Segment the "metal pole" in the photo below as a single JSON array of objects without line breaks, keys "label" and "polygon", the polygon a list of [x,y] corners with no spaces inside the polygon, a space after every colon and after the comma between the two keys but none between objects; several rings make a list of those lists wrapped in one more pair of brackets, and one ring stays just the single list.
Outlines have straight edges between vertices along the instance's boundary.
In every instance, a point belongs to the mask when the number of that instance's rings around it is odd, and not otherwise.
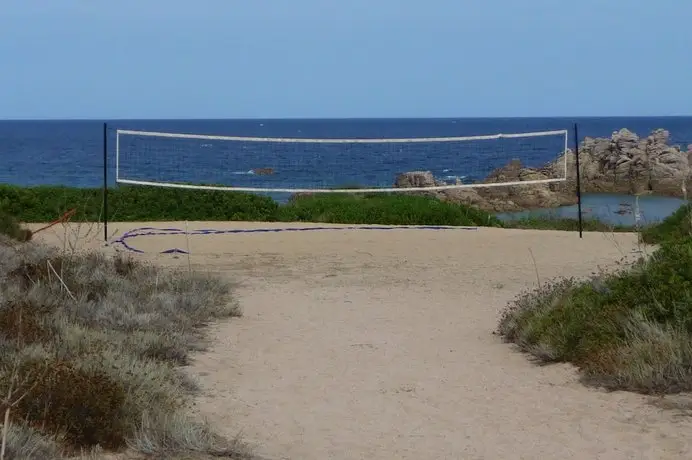
[{"label": "metal pole", "polygon": [[108,137],[108,130],[107,123],[104,121],[103,128],[103,192],[104,236],[104,242],[108,243]]},{"label": "metal pole", "polygon": [[577,123],[574,123],[574,133],[575,155],[576,177],[576,191],[577,199],[578,215],[578,219],[579,237],[583,239],[583,225],[582,210],[581,187],[580,158],[579,160],[579,144],[578,127]]}]

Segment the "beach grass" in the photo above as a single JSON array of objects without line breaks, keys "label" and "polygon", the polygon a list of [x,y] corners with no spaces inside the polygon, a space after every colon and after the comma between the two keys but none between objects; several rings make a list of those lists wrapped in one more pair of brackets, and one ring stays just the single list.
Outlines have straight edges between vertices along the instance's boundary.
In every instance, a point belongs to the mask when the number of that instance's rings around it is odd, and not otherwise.
[{"label": "beach grass", "polygon": [[0,234],[0,406],[3,418],[1,459],[61,459],[100,449],[119,451],[125,448],[158,458],[200,458],[205,455],[239,459],[254,458],[241,441],[222,439],[206,424],[191,420],[187,413],[197,388],[196,382],[182,372],[192,352],[203,350],[207,344],[203,326],[214,319],[238,317],[241,313],[233,294],[233,286],[214,276],[189,271],[167,270],[123,257],[58,249],[34,242],[21,243]]}]

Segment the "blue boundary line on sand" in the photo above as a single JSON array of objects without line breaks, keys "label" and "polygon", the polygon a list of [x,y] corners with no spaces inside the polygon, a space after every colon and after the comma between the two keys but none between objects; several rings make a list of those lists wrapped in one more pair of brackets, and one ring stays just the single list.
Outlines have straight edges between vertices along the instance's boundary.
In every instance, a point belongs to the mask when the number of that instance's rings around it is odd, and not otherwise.
[{"label": "blue boundary line on sand", "polygon": [[[478,227],[458,226],[460,227],[450,226],[356,226],[334,227],[322,227],[296,227],[274,228],[240,229],[228,229],[224,230],[214,229],[199,229],[186,231],[190,235],[215,235],[224,234],[290,232],[306,231],[345,230],[478,230]],[[141,236],[155,236],[178,235],[185,234],[186,230],[174,228],[140,227],[126,232],[121,236],[113,240],[110,244],[121,244],[126,250],[137,253],[144,254],[145,252],[130,245],[126,240]],[[176,248],[172,248],[160,252],[160,254],[189,254],[186,250]]]}]

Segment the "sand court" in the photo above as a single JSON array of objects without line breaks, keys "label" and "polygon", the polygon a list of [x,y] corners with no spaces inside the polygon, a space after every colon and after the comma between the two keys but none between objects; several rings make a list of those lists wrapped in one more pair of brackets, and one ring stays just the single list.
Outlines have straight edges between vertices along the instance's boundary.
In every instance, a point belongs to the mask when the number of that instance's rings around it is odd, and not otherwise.
[{"label": "sand court", "polygon": [[[587,276],[599,266],[607,267],[638,254],[634,235],[586,233],[581,241],[575,233],[500,229],[454,230],[348,230],[341,226],[338,230],[135,236],[127,243],[145,252],[136,256],[167,264],[214,271],[239,282],[238,294],[245,317],[212,326],[213,347],[197,357],[189,372],[198,377],[204,389],[195,410],[229,436],[240,433],[268,458],[323,459],[675,459],[691,457],[690,419],[657,408],[645,397],[627,393],[607,393],[582,386],[570,365],[537,367],[492,334],[502,307],[520,291],[555,276]],[[194,222],[187,229],[240,229],[310,227],[306,224],[224,223]],[[140,227],[185,228],[179,223],[111,224],[121,234]],[[60,231],[40,233],[39,239],[59,243]],[[189,244],[190,254],[160,254],[172,248],[186,249]]]}]

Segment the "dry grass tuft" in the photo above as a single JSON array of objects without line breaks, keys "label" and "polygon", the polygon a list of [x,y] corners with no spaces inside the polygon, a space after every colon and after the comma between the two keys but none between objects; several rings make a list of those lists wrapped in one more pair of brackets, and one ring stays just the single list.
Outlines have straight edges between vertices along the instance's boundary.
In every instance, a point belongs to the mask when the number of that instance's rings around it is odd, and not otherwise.
[{"label": "dry grass tuft", "polygon": [[110,257],[97,253],[82,253],[74,247],[59,249],[32,242],[20,244],[15,240],[0,236],[0,408],[5,416],[2,459],[59,459],[101,449],[119,451],[127,448],[161,458],[210,455],[231,458],[253,458],[240,441],[222,439],[207,426],[191,420],[186,413],[197,385],[179,369],[189,361],[191,352],[202,350],[207,346],[203,328],[211,320],[240,316],[240,310],[232,295],[232,285],[214,277],[186,271],[168,271],[122,256]]},{"label": "dry grass tuft", "polygon": [[62,458],[62,449],[60,445],[60,438],[55,436],[49,436],[41,433],[24,422],[16,422],[9,425],[7,432],[5,458],[10,459],[35,460],[50,460]]}]

